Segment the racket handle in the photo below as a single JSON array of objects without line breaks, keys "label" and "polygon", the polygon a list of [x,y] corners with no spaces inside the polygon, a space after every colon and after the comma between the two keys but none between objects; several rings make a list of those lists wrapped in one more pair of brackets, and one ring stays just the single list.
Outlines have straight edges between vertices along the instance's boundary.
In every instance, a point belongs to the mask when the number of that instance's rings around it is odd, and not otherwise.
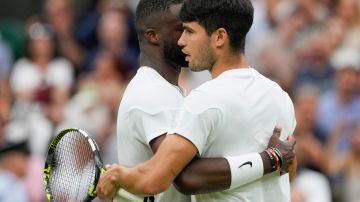
[{"label": "racket handle", "polygon": [[130,201],[135,202],[143,202],[144,200],[144,198],[133,194],[123,189],[121,189],[117,192],[117,196],[120,197],[122,197]]}]

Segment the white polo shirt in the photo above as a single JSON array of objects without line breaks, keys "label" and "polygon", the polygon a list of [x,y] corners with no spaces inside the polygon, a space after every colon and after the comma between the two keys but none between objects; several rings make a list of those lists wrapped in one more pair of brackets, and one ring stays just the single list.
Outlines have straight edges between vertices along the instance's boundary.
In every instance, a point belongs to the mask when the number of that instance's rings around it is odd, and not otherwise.
[{"label": "white polo shirt", "polygon": [[[176,119],[176,123],[169,133],[176,133],[181,135],[189,140],[196,146],[201,157],[211,157],[234,156],[254,152],[260,152],[267,148],[268,141],[276,124],[282,127],[281,140],[287,139],[288,135],[293,133],[296,125],[293,104],[287,93],[286,93],[274,82],[263,76],[254,69],[250,68],[242,68],[227,71],[223,73],[216,78],[205,83],[191,92],[185,100]],[[272,173],[256,181],[235,189],[207,194],[196,195],[197,201],[220,201],[263,202],[290,202],[290,187],[288,178],[288,174],[280,176],[278,173]]]},{"label": "white polo shirt", "polygon": [[[134,77],[127,86],[121,101],[118,113],[117,124],[117,133],[118,155],[119,163],[128,167],[132,167],[151,158],[153,155],[149,142],[153,139],[168,132],[176,114],[184,99],[184,96],[180,88],[171,84],[166,80],[156,71],[149,67],[140,67]],[[172,201],[177,202],[190,201],[190,197],[184,195],[179,192],[171,185],[164,193],[155,196],[156,201]],[[117,198],[117,201],[126,201],[128,200]]]}]

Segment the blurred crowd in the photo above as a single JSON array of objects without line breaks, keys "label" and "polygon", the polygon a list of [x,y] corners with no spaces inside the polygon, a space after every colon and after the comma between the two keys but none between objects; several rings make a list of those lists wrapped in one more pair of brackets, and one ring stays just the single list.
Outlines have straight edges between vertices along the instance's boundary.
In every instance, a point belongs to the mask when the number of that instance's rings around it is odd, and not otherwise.
[{"label": "blurred crowd", "polygon": [[[116,120],[118,107],[124,89],[138,68],[139,50],[134,25],[134,11],[138,0],[94,0],[89,10],[79,18],[77,12],[75,0],[44,0],[43,13],[36,13],[19,26],[11,25],[11,21],[0,20],[0,202],[17,201],[46,202],[42,177],[44,163],[49,142],[59,130],[69,127],[76,127],[84,129],[91,133],[99,145],[102,157],[105,163],[117,162],[116,141]],[[246,54],[252,67],[279,84],[291,96],[294,103],[297,121],[297,127],[294,134],[297,140],[296,149],[298,164],[297,176],[292,183],[292,202],[360,202],[360,0],[252,0],[255,10],[254,24],[247,38]],[[180,83],[188,92],[210,78],[208,72],[194,73],[184,70],[180,78]]]}]

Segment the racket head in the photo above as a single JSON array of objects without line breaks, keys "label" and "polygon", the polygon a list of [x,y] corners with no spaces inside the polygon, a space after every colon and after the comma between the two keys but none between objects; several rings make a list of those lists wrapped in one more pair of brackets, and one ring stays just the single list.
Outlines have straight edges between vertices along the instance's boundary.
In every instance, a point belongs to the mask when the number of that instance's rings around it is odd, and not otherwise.
[{"label": "racket head", "polygon": [[101,174],[105,172],[105,169],[101,159],[98,147],[95,141],[86,131],[75,128],[69,128],[61,131],[53,138],[50,144],[45,164],[44,175],[45,192],[49,201],[68,201],[77,202],[90,201],[96,197],[96,186]]}]

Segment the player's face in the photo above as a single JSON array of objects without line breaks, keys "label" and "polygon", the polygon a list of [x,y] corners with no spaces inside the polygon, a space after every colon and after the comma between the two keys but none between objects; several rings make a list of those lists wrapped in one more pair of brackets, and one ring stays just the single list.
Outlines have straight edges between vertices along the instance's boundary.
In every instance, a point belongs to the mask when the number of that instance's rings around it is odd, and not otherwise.
[{"label": "player's face", "polygon": [[202,26],[196,22],[190,22],[186,23],[183,23],[183,28],[184,30],[177,44],[182,47],[182,51],[187,55],[185,59],[189,64],[189,68],[193,71],[211,70],[212,67],[215,63],[215,55],[214,51],[211,46],[211,38],[207,34],[205,30]]},{"label": "player's face", "polygon": [[182,22],[180,21],[179,14],[181,8],[181,4],[178,4],[170,6],[170,12],[167,17],[168,17],[165,22],[164,28],[163,39],[163,53],[165,58],[171,62],[181,67],[186,67],[189,65],[188,64],[185,60],[185,55],[186,54],[182,53],[181,49],[177,44],[177,42],[180,37],[183,30],[182,26]]}]

